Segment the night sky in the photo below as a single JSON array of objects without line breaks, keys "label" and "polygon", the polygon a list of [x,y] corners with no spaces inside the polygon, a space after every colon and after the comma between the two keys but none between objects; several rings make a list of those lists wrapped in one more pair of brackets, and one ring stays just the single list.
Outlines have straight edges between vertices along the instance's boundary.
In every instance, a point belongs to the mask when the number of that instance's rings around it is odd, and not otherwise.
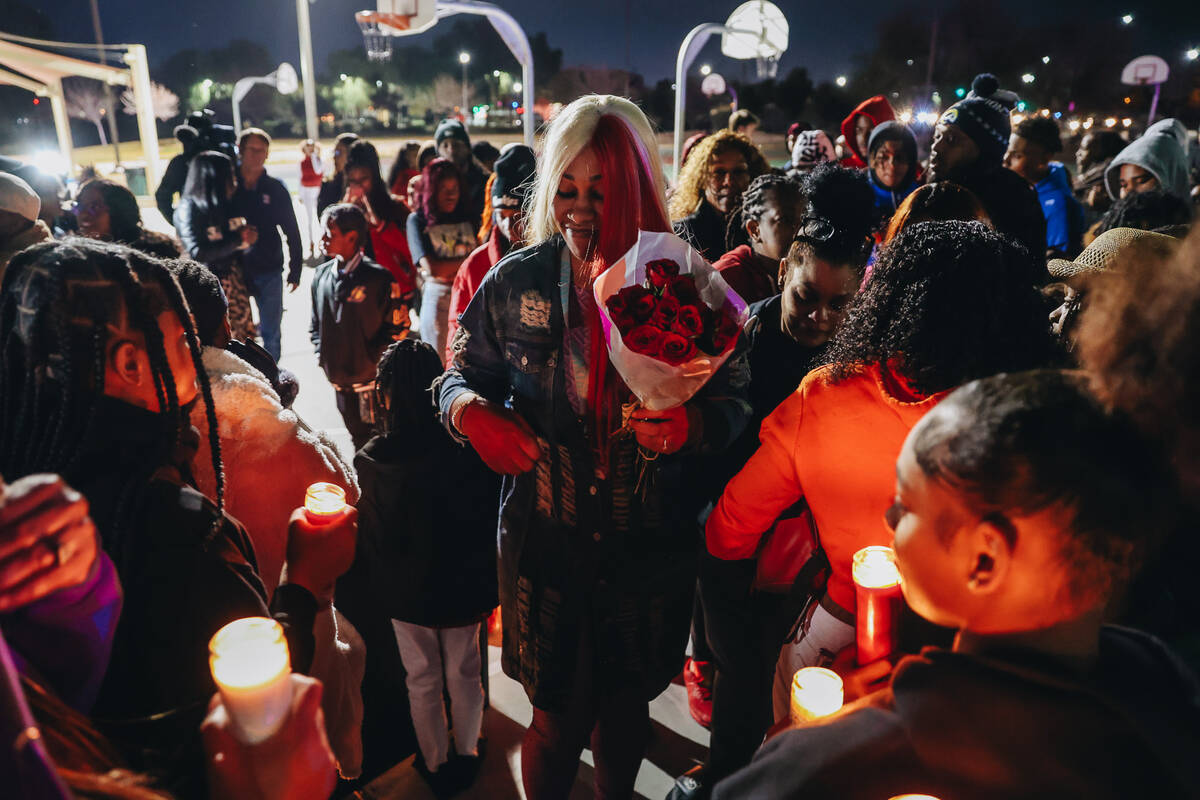
[{"label": "night sky", "polygon": [[[184,47],[216,47],[240,36],[262,42],[278,58],[297,64],[298,52],[294,2],[287,0],[99,0],[105,38],[109,42],[144,42],[154,65]],[[876,18],[901,6],[888,0],[860,0],[850,3],[821,0],[775,0],[790,20],[790,47],[780,63],[780,77],[793,66],[805,66],[817,80],[853,71],[855,54],[873,47]],[[625,3],[618,0],[499,0],[530,34],[545,30],[551,45],[564,50],[564,65],[625,67]],[[1138,17],[1128,34],[1136,46],[1174,61],[1187,46],[1200,45],[1200,6],[1165,2],[1132,3],[1116,0],[1014,0],[995,3],[998,27],[1007,20],[1070,19],[1078,15],[1119,17],[1129,11]],[[631,0],[631,66],[650,82],[673,75],[677,49],[687,31],[698,23],[725,20],[739,0]],[[374,7],[372,0],[318,0],[310,6],[318,73],[323,70],[325,56],[331,51],[361,45],[362,40],[352,15],[360,7]],[[93,42],[88,0],[35,0],[53,18],[60,40]],[[753,67],[722,57],[717,36],[713,38],[697,63],[706,62],[729,77],[753,77]],[[412,41],[429,41],[438,34],[436,27]],[[926,10],[937,6],[937,0],[912,5]]]}]

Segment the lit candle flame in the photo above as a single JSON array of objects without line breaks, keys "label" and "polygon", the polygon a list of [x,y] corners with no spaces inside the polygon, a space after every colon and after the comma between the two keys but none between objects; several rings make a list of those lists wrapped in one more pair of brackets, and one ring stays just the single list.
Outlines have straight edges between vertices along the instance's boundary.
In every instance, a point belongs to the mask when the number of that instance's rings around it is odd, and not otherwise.
[{"label": "lit candle flame", "polygon": [[231,622],[220,629],[209,641],[210,668],[224,705],[242,740],[252,744],[265,740],[275,733],[286,718],[291,701],[289,649],[282,628],[275,620],[263,617],[248,617]]},{"label": "lit candle flame", "polygon": [[896,564],[894,551],[888,546],[869,546],[861,549],[854,554],[852,572],[854,582],[864,588],[889,588],[900,584],[900,574]]},{"label": "lit candle flame", "polygon": [[333,483],[319,482],[309,486],[306,492],[304,506],[310,517],[327,518],[340,514],[346,508],[345,491],[339,486]]},{"label": "lit candle flame", "polygon": [[841,709],[844,699],[843,682],[840,676],[828,669],[819,667],[805,667],[794,673],[791,695],[791,717],[794,724],[818,719],[829,715]]}]

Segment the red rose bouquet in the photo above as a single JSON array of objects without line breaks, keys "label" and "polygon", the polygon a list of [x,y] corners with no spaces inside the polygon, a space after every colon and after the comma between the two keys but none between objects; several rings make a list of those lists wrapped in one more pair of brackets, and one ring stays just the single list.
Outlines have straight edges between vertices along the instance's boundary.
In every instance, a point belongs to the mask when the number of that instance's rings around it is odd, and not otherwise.
[{"label": "red rose bouquet", "polygon": [[611,360],[625,382],[644,407],[659,410],[680,406],[694,395],[730,355],[746,317],[746,304],[696,251],[672,233],[642,232],[632,249],[595,281],[594,290],[601,315]]}]

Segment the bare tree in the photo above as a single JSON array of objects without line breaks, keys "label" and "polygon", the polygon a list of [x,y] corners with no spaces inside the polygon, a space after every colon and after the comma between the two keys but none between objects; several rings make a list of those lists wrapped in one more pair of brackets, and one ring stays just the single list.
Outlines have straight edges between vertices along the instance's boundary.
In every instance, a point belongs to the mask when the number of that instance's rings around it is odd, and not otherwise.
[{"label": "bare tree", "polygon": [[457,106],[462,102],[463,92],[461,81],[447,74],[442,74],[435,77],[433,85],[434,102],[437,108],[438,113],[442,113]]},{"label": "bare tree", "polygon": [[[151,82],[151,104],[154,117],[160,121],[168,121],[179,114],[179,98],[168,88],[156,82]],[[121,96],[121,100],[124,112],[129,115],[136,115],[137,109],[132,89],[126,89]]]},{"label": "bare tree", "polygon": [[85,78],[73,78],[69,84],[64,80],[64,100],[68,113],[72,116],[91,121],[95,125],[102,145],[108,145],[108,139],[103,124],[104,118],[107,113],[108,99],[104,86],[98,81]]}]

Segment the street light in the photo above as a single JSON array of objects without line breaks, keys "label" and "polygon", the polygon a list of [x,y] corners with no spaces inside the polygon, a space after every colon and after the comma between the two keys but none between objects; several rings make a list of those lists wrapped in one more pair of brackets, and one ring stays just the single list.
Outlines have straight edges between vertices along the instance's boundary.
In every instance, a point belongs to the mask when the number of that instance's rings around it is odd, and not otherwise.
[{"label": "street light", "polygon": [[212,79],[205,78],[203,82],[203,86],[207,89],[211,88],[213,84]]},{"label": "street light", "polygon": [[835,82],[838,87],[845,87],[847,83],[847,78],[843,75],[836,78]]},{"label": "street light", "polygon": [[1048,56],[1043,56],[1042,59],[1042,63],[1045,64],[1049,64],[1050,62],[1050,57]]},{"label": "street light", "polygon": [[1131,14],[1126,14],[1121,17],[1121,20],[1124,25],[1130,25],[1133,21],[1135,17]]},{"label": "street light", "polygon": [[700,71],[701,75],[706,76],[710,75],[712,71],[711,65],[705,64],[701,66]]},{"label": "street light", "polygon": [[340,81],[344,82],[348,80],[348,77],[346,73],[340,73],[339,77]]},{"label": "street light", "polygon": [[1200,49],[1195,48],[1191,48],[1186,51],[1185,56],[1189,61],[1193,61],[1200,57]]},{"label": "street light", "polygon": [[521,82],[514,82],[513,87],[513,93],[519,93],[523,90],[523,86]]},{"label": "street light", "polygon": [[1030,73],[1026,73],[1021,76],[1022,83],[1030,84],[1034,82],[1035,78],[1034,74]]},{"label": "street light", "polygon": [[461,108],[465,121],[466,117],[468,100],[467,83],[467,66],[472,58],[468,52],[464,51],[459,53],[459,60],[462,66],[462,103]]}]

